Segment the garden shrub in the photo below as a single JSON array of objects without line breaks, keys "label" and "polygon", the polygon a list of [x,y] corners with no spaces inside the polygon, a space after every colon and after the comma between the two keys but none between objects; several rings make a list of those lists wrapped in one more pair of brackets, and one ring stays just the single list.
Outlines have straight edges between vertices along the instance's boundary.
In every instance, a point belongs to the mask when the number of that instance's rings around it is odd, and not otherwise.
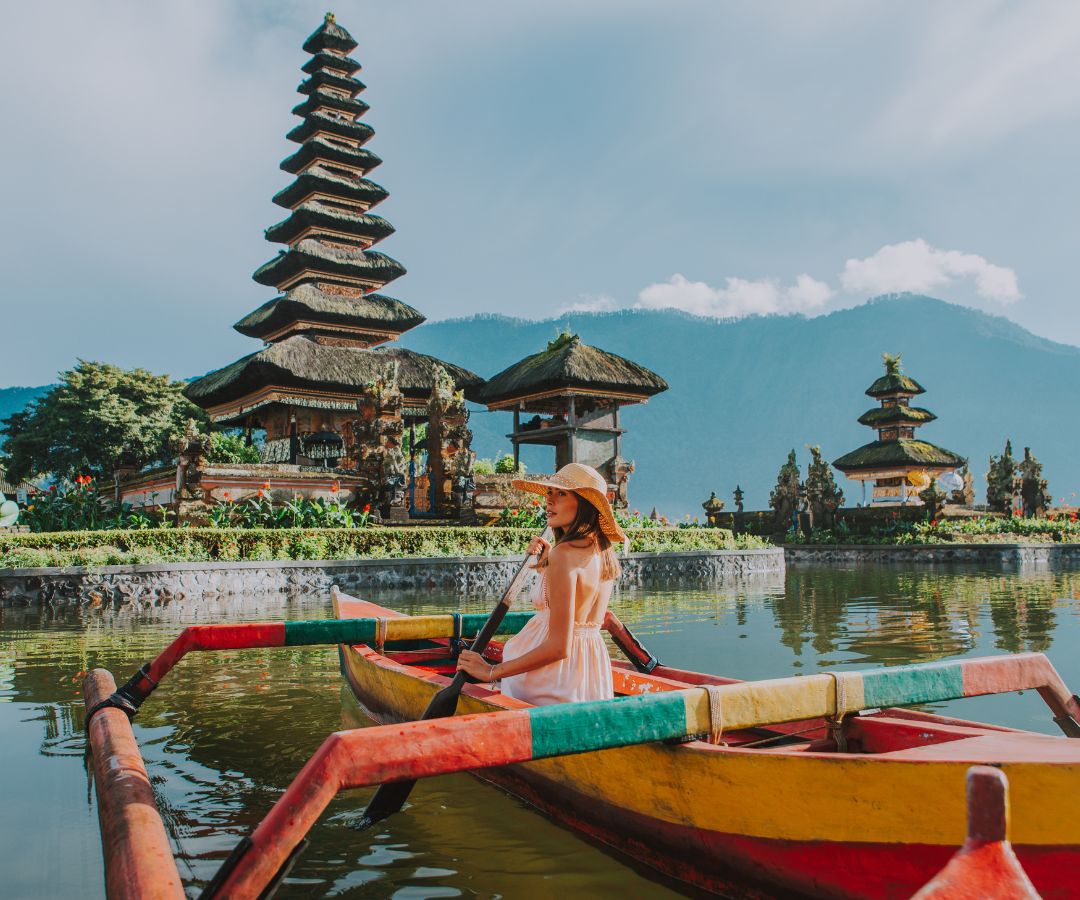
[{"label": "garden shrub", "polygon": [[[160,528],[129,530],[29,533],[0,533],[0,568],[148,563],[256,560],[379,559],[423,557],[497,556],[523,554],[530,538],[536,534],[535,528],[406,527],[400,528],[328,529],[272,529]],[[631,549],[635,552],[660,552],[769,547],[766,541],[745,534],[734,537],[728,529],[671,529],[652,528],[631,531]]]}]

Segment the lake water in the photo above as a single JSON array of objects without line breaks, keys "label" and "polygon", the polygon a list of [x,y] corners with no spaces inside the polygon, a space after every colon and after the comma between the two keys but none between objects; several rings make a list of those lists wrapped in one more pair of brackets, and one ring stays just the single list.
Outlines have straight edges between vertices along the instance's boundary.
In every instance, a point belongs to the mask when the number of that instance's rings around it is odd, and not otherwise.
[{"label": "lake water", "polygon": [[[782,576],[718,584],[664,583],[621,591],[612,606],[657,657],[671,665],[748,679],[811,673],[825,667],[864,668],[953,657],[1045,650],[1071,689],[1080,687],[1080,575],[1072,571],[894,567],[856,569],[799,567]],[[328,733],[366,723],[351,695],[342,688],[333,647],[188,655],[144,706],[134,725],[189,894],[194,895],[239,838],[251,830]],[[5,899],[104,896],[97,808],[85,769],[79,672],[103,665],[122,682],[187,624],[223,620],[224,607],[210,605],[141,611],[0,609],[0,865]],[[278,896],[413,899],[449,897],[676,897],[678,889],[634,868],[469,776],[459,775],[419,783],[405,812],[362,834],[346,827],[369,793],[361,790],[339,797],[310,835],[311,843]],[[938,708],[950,714],[1054,734],[1057,730],[1036,692],[942,703]],[[369,598],[410,613],[487,610],[492,597],[387,591]],[[257,608],[231,604],[226,611],[233,621],[328,618],[328,598],[264,599]]]}]

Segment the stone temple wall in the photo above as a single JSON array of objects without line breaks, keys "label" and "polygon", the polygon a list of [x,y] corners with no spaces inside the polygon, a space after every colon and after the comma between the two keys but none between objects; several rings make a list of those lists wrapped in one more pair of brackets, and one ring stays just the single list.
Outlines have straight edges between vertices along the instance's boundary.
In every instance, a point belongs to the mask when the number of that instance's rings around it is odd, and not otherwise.
[{"label": "stone temple wall", "polygon": [[[461,593],[496,594],[508,583],[520,561],[520,556],[381,560],[361,560],[153,564],[114,566],[0,570],[0,605],[56,604],[61,605],[164,606],[243,596],[256,597],[271,594],[327,594],[334,583],[347,593],[365,595],[375,590],[397,588],[454,590]],[[699,551],[672,553],[637,553],[622,557],[624,585],[655,579],[721,580],[741,576],[773,573],[783,577],[784,555],[781,549],[746,551]]]}]

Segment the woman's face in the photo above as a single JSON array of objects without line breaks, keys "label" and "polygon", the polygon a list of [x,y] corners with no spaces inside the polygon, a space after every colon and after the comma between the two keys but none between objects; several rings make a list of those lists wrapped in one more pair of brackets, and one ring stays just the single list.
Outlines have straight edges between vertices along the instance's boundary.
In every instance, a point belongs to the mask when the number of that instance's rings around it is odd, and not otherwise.
[{"label": "woman's face", "polygon": [[546,512],[548,525],[553,528],[568,528],[575,518],[577,514],[579,499],[576,493],[555,488],[549,488],[546,500]]}]

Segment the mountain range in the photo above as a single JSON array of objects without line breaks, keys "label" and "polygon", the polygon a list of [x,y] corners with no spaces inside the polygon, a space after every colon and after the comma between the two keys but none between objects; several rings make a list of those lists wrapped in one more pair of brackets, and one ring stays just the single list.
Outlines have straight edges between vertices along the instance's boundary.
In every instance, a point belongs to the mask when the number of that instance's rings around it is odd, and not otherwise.
[{"label": "mountain range", "polygon": [[[863,392],[883,371],[881,353],[902,353],[904,370],[927,389],[915,402],[937,414],[939,419],[919,429],[917,436],[968,457],[974,477],[977,503],[983,501],[988,460],[1011,437],[1017,457],[1027,445],[1043,463],[1053,496],[1074,504],[1080,487],[1080,421],[1071,412],[1070,390],[1080,385],[1080,348],[1040,338],[1008,320],[925,296],[891,295],[813,319],[794,315],[721,320],[702,318],[670,310],[571,314],[541,322],[487,315],[427,323],[402,336],[401,345],[455,362],[487,378],[542,348],[566,326],[585,341],[648,366],[669,381],[669,389],[645,404],[624,409],[624,454],[638,465],[630,484],[631,504],[646,513],[654,506],[667,516],[701,515],[700,505],[713,489],[733,509],[732,490],[743,487],[746,509],[763,508],[787,453],[794,448],[804,469],[810,455],[805,446],[818,443],[829,461],[876,437],[855,419],[877,404]],[[509,452],[510,414],[475,409],[472,416],[473,447],[482,458]],[[7,416],[47,388],[0,388],[0,417]],[[528,448],[522,457],[531,472],[551,471],[554,452],[549,448]],[[860,486],[836,474],[851,506],[862,498]]]}]

